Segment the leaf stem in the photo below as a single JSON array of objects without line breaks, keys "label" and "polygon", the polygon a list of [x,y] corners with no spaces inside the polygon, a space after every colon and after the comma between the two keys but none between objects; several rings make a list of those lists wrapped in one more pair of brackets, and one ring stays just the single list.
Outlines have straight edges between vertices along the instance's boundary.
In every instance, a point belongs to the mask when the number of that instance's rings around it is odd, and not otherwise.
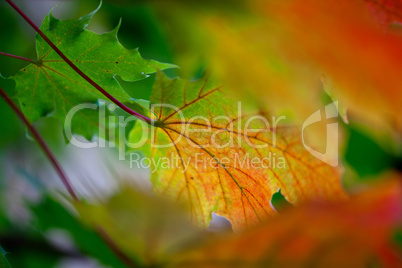
[{"label": "leaf stem", "polygon": [[27,58],[11,54],[3,52],[0,52],[0,56],[1,55],[9,57],[18,59],[32,63],[34,63],[34,60]]},{"label": "leaf stem", "polygon": [[28,120],[21,111],[11,99],[4,90],[4,89],[0,87],[0,95],[8,104],[14,111],[20,119],[27,127],[30,131],[50,161],[61,179],[67,190],[71,196],[75,201],[79,201],[79,200],[71,184],[62,168],[49,148],[39,133]]},{"label": "leaf stem", "polygon": [[123,110],[129,114],[134,116],[144,121],[149,124],[151,124],[153,120],[141,114],[134,111],[119,101],[84,73],[76,66],[75,66],[73,62],[66,57],[64,53],[60,51],[54,43],[34,24],[21,9],[20,9],[10,0],[6,0],[7,3],[16,10],[27,23],[39,34],[56,53],[76,72],[89,83],[110,100],[118,106]]}]

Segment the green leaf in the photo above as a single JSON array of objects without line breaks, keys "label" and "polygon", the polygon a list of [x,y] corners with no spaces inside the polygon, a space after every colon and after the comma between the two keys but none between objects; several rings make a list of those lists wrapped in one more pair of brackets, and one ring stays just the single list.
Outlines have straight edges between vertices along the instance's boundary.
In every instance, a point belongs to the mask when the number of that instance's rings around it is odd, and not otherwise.
[{"label": "green leaf", "polygon": [[[99,8],[93,12],[77,20],[73,19],[64,21],[54,18],[51,12],[46,16],[40,28],[47,36],[77,67],[121,102],[134,103],[130,96],[125,92],[116,79],[117,75],[126,81],[134,81],[142,79],[154,71],[173,67],[173,65],[165,64],[150,60],[144,60],[137,50],[128,50],[119,43],[117,35],[120,24],[112,31],[100,35],[85,29]],[[33,63],[19,71],[13,78],[16,82],[17,96],[24,113],[31,122],[43,116],[53,116],[63,121],[70,110],[77,105],[83,103],[91,103],[96,104],[99,99],[107,99],[65,63],[59,56],[38,34],[36,40],[36,47],[38,59]],[[96,112],[85,109],[77,112],[72,129],[74,133],[90,138],[97,133],[98,127]]]}]

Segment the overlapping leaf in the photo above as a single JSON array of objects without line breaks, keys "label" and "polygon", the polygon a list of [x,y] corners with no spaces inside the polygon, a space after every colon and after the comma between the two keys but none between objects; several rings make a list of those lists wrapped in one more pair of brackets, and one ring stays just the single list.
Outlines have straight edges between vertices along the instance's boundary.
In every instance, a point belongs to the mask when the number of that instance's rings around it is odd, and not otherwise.
[{"label": "overlapping leaf", "polygon": [[[254,92],[260,101],[275,112],[290,114],[295,121],[300,123],[322,106],[321,97],[323,86],[334,98],[338,99],[341,107],[347,107],[353,115],[363,119],[381,129],[401,130],[401,102],[402,104],[400,73],[401,56],[400,49],[402,42],[400,36],[384,31],[373,18],[367,6],[376,6],[376,18],[396,21],[400,10],[398,1],[365,1],[361,0],[345,1],[266,1],[254,0],[247,2],[247,6],[242,13],[233,15],[232,9],[191,9],[184,5],[174,5],[169,9],[165,7],[161,9],[155,4],[166,24],[166,31],[170,34],[177,51],[178,58],[186,64],[188,71],[199,65],[200,60],[204,61],[225,84],[238,92]],[[313,143],[324,139],[325,128],[313,133],[315,137]],[[178,18],[174,16],[175,12],[183,15]],[[182,22],[185,15],[186,24]]]},{"label": "overlapping leaf", "polygon": [[255,1],[261,3],[254,8],[262,16],[271,18],[269,22],[265,21],[265,25],[275,25],[271,29],[282,45],[285,51],[313,68],[323,73],[333,80],[335,94],[348,108],[351,112],[377,126],[400,131],[402,94],[400,89],[402,86],[400,76],[402,54],[400,48],[402,44],[402,40],[400,35],[384,33],[383,29],[375,22],[368,12],[365,2],[360,0],[346,1],[301,1],[296,0],[287,2],[275,1],[269,2]]},{"label": "overlapping leaf", "polygon": [[219,86],[209,79],[204,79],[193,82],[177,79],[170,80],[159,74],[155,83],[151,99],[151,107],[156,116],[155,126],[146,134],[147,127],[137,123],[130,135],[130,141],[137,146],[142,145],[146,140],[148,145],[147,155],[152,163],[153,172],[151,177],[156,193],[187,203],[191,209],[192,221],[203,227],[207,227],[213,211],[229,219],[236,230],[252,225],[276,213],[270,205],[271,196],[280,189],[290,203],[302,203],[308,200],[319,199],[341,199],[345,197],[341,184],[338,170],[316,159],[306,151],[302,145],[300,133],[293,127],[282,125],[275,126],[273,120],[267,118],[263,112],[248,115],[231,102]]},{"label": "overlapping leaf", "polygon": [[124,252],[135,260],[138,266],[151,266],[156,263],[166,261],[174,253],[186,246],[188,241],[192,241],[198,239],[198,232],[190,223],[183,209],[175,206],[168,202],[163,198],[158,198],[142,193],[136,191],[127,186],[121,186],[122,190],[105,202],[101,202],[95,205],[83,204],[77,204],[77,208],[80,213],[82,220],[95,228],[101,227],[112,237],[119,247]]},{"label": "overlapping leaf", "polygon": [[[145,78],[146,74],[154,72],[158,69],[164,69],[173,66],[168,64],[164,64],[149,60],[143,60],[137,50],[127,50],[117,41],[117,34],[119,27],[110,32],[100,35],[85,29],[97,10],[77,20],[61,21],[53,17],[51,13],[44,18],[41,29],[76,66],[121,102],[127,102],[136,105],[121,87],[115,78],[118,74],[124,81],[133,81]],[[63,121],[70,110],[78,104],[87,103],[96,103],[98,99],[106,98],[68,66],[38,34],[36,41],[38,59],[32,64],[19,71],[14,77],[16,84],[17,96],[23,111],[30,121],[34,121],[42,116],[51,115]],[[98,130],[97,113],[89,109],[80,109],[74,118],[73,131],[90,139]]]},{"label": "overlapping leaf", "polygon": [[402,194],[400,177],[394,176],[393,180],[383,182],[355,196],[348,202],[340,204],[312,204],[289,211],[277,218],[243,234],[228,237],[202,245],[198,249],[185,251],[176,261],[176,267],[313,267],[365,267],[373,265],[381,267],[399,267],[402,261],[397,248],[392,239],[395,231],[402,223]]}]

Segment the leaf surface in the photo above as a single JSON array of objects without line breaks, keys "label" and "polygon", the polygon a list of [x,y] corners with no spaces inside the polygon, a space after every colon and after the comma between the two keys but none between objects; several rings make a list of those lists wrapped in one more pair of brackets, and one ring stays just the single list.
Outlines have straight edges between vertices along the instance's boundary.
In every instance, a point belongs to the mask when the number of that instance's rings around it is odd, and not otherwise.
[{"label": "leaf surface", "polygon": [[[118,74],[124,81],[136,81],[144,78],[150,73],[167,68],[172,67],[172,65],[160,63],[150,60],[144,60],[137,50],[129,50],[123,47],[117,40],[117,34],[120,25],[110,32],[99,35],[86,29],[96,11],[80,18],[63,21],[54,18],[51,12],[46,16],[40,28],[46,35],[75,65],[109,93],[120,101],[137,105],[123,89],[115,78]],[[24,113],[31,122],[43,116],[51,115],[63,121],[69,111],[78,104],[87,103],[97,103],[98,99],[107,99],[79,75],[58,56],[38,34],[36,40],[37,59],[35,64],[31,64],[19,71],[13,78],[16,82],[17,96]],[[83,135],[90,139],[98,130],[98,122],[96,122],[96,113],[87,109],[78,111],[73,127],[73,132]]]},{"label": "leaf surface", "polygon": [[305,150],[300,140],[301,136],[295,127],[284,125],[274,126],[272,120],[263,112],[248,114],[231,103],[222,88],[210,79],[202,79],[194,82],[178,79],[171,80],[158,73],[151,98],[151,108],[155,116],[155,127],[150,129],[138,123],[130,134],[130,140],[133,144],[142,140],[147,142],[142,148],[152,163],[152,172],[151,177],[156,193],[185,203],[189,205],[193,222],[202,227],[208,227],[212,211],[228,218],[236,230],[248,227],[276,213],[270,206],[271,197],[279,188],[289,202],[296,204],[315,199],[343,199],[345,195],[340,182],[339,170],[316,159]]}]

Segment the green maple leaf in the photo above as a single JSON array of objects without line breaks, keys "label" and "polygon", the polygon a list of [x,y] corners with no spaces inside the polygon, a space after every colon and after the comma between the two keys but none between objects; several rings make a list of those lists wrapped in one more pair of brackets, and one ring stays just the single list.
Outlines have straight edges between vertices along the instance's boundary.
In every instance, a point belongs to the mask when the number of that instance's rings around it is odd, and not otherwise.
[{"label": "green maple leaf", "polygon": [[[124,81],[136,81],[144,78],[150,73],[175,66],[154,61],[142,59],[138,50],[128,50],[119,43],[117,35],[120,24],[112,31],[100,35],[85,29],[98,9],[93,12],[77,20],[73,19],[64,21],[59,20],[53,17],[51,12],[46,16],[40,28],[47,36],[75,65],[108,92],[121,102],[129,103],[141,110],[123,89],[115,78],[118,74]],[[108,99],[74,71],[38,34],[36,40],[37,60],[21,70],[13,77],[16,83],[17,97],[24,113],[31,122],[36,120],[43,116],[51,115],[63,121],[70,110],[77,105],[83,103],[97,103],[98,99]],[[98,132],[97,112],[87,109],[79,111],[74,120],[73,132],[90,138]]]},{"label": "green maple leaf", "polygon": [[[313,157],[303,146],[300,131],[292,126],[280,124],[275,125],[265,112],[249,113],[233,104],[221,87],[209,79],[203,79],[193,82],[180,79],[170,80],[160,73],[156,79],[150,101],[155,121],[153,128],[147,128],[145,124],[136,123],[130,134],[131,149],[138,147],[148,156],[152,171],[151,178],[156,193],[183,202],[189,206],[193,222],[202,227],[208,227],[212,211],[231,220],[235,230],[250,226],[276,213],[270,203],[272,197],[280,188],[287,201],[297,204],[316,199],[344,199],[345,193],[341,184],[339,170]],[[132,166],[140,163],[132,152],[130,159]]]}]

